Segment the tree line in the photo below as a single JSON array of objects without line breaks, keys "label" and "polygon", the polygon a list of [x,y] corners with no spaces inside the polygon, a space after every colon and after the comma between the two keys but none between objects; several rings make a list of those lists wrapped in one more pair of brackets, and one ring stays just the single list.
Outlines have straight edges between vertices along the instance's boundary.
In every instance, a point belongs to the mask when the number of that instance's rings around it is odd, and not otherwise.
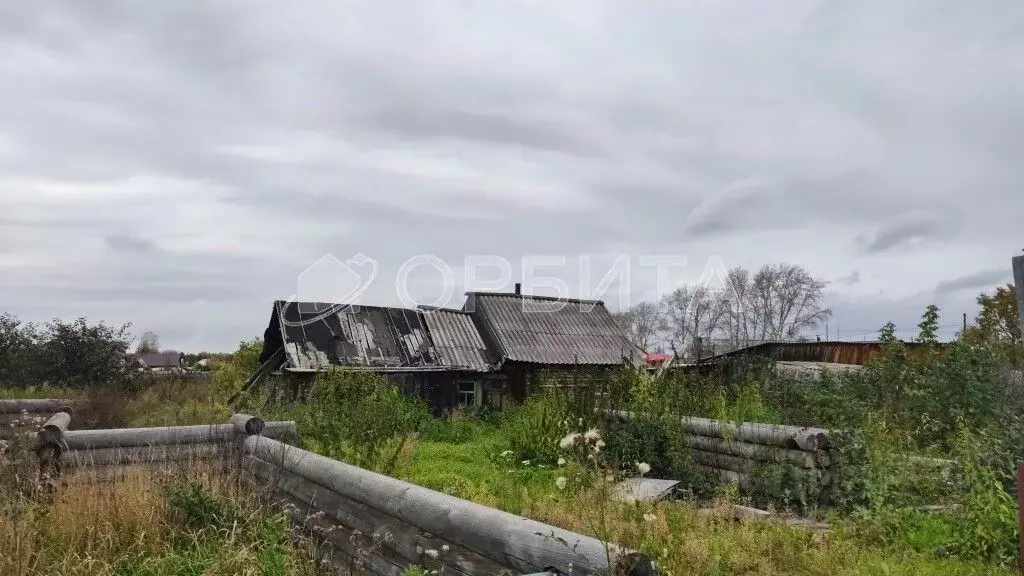
[{"label": "tree line", "polygon": [[708,342],[715,341],[719,347],[733,347],[753,342],[802,338],[809,331],[818,327],[831,317],[833,311],[824,305],[824,292],[828,283],[798,265],[782,263],[763,266],[755,271],[742,267],[735,267],[727,271],[721,287],[712,287],[705,284],[685,284],[664,295],[658,302],[640,302],[616,314],[616,318],[632,342],[645,350],[668,349],[679,356],[701,356],[710,351]]}]

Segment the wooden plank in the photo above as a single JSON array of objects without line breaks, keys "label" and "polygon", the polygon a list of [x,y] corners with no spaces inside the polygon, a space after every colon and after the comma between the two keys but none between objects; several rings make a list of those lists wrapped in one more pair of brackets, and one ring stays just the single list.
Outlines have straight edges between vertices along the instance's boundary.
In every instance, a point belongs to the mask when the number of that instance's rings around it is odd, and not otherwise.
[{"label": "wooden plank", "polygon": [[246,439],[243,445],[245,453],[271,463],[342,496],[364,504],[431,534],[443,535],[445,539],[486,556],[499,564],[512,566],[517,570],[528,573],[553,568],[565,574],[582,575],[586,573],[614,571],[627,565],[639,571],[638,561],[649,567],[650,560],[612,544],[606,545],[597,539],[467,501],[343,463],[269,439],[254,436]]},{"label": "wooden plank", "polygon": [[[249,471],[264,482],[310,508],[324,511],[326,517],[351,530],[357,530],[366,535],[371,535],[381,530],[390,535],[387,546],[393,553],[392,561],[401,565],[438,563],[446,566],[446,572],[471,576],[477,574],[496,574],[508,570],[509,566],[497,563],[484,556],[438,536],[427,533],[394,517],[366,505],[334,493],[327,488],[304,479],[299,476],[254,457],[246,456],[243,461],[243,469]],[[432,560],[423,554],[428,550],[439,550],[439,560]]]}]

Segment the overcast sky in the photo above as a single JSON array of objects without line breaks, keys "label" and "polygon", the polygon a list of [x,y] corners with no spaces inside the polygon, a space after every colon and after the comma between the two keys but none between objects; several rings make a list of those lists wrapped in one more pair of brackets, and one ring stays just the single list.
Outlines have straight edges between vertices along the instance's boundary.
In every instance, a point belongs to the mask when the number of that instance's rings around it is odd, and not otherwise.
[{"label": "overcast sky", "polygon": [[[517,279],[524,255],[565,255],[568,263],[537,273],[561,276],[571,291],[582,292],[578,256],[591,255],[595,279],[621,254],[632,262],[628,293],[635,300],[656,294],[653,271],[637,266],[642,255],[686,256],[673,281],[698,278],[713,255],[727,266],[798,263],[830,282],[831,336],[861,337],[889,320],[911,329],[930,301],[944,308],[944,335],[951,335],[978,293],[1010,279],[1010,258],[1024,248],[1021,219],[1024,209],[1024,5],[1017,0],[697,1],[299,1],[286,2],[37,1],[0,3],[0,307],[27,320],[83,316],[157,332],[165,348],[227,350],[265,328],[273,300],[295,295],[298,276],[327,253],[345,261],[359,252],[378,262],[378,276],[361,297],[364,304],[399,304],[395,275],[406,258],[427,253],[448,262],[456,282],[449,305],[461,306],[466,255],[497,255],[510,261]],[[440,273],[421,266],[408,277],[408,295],[429,303],[444,295]]]}]

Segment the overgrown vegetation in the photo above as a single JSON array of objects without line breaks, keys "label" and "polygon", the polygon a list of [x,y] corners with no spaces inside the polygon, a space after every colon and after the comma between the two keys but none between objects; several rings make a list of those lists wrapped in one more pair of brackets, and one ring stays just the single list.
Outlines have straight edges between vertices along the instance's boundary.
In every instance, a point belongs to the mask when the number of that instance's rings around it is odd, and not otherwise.
[{"label": "overgrown vegetation", "polygon": [[[1009,574],[1016,559],[1017,511],[1013,473],[1016,460],[1024,460],[1024,395],[1006,374],[1019,364],[1021,342],[1009,319],[1017,315],[1003,291],[980,299],[979,323],[946,346],[935,339],[941,311],[931,306],[924,313],[912,348],[895,338],[891,324],[879,330],[880,354],[861,371],[826,372],[820,377],[785,377],[763,358],[746,358],[710,376],[673,371],[660,378],[630,371],[550,373],[543,378],[545,392],[500,413],[477,409],[461,409],[442,419],[377,375],[348,371],[323,374],[302,389],[301,401],[283,401],[267,391],[293,383],[273,380],[245,401],[264,417],[296,419],[304,446],[314,451],[455,495],[651,553],[665,574]],[[8,459],[0,525],[0,573],[135,574],[306,574],[310,559],[289,546],[285,520],[203,482],[133,485],[100,494],[83,485],[62,492],[52,502],[32,496],[32,482],[9,471],[18,465]],[[819,493],[786,466],[766,466],[753,489],[745,491],[713,482],[699,473],[678,416],[701,416],[725,420],[824,427],[832,430],[832,462],[839,475],[826,493]],[[72,380],[53,380],[61,389],[36,389],[36,397],[67,393],[94,397],[94,420],[139,425],[224,422],[231,411],[225,401],[257,366],[261,342],[245,341],[229,361],[217,361],[211,382],[99,387]],[[611,491],[617,480],[638,475],[681,479],[684,499],[654,504],[618,502]],[[754,504],[829,522],[830,532],[773,521],[736,524],[731,517],[733,503]],[[637,416],[624,421],[605,417],[607,410],[627,410]],[[88,501],[84,514],[71,504]]]}]

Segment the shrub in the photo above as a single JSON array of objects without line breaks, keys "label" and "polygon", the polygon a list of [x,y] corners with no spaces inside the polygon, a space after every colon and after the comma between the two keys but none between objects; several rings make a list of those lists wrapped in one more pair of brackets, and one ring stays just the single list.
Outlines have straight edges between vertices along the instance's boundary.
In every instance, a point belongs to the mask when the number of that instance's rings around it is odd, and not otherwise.
[{"label": "shrub", "polygon": [[300,429],[315,450],[326,455],[348,461],[359,466],[378,469],[384,464],[393,462],[393,454],[384,454],[390,440],[415,433],[430,416],[429,410],[421,400],[404,395],[392,384],[378,375],[362,372],[336,370],[318,375],[309,395],[309,404],[296,408]]},{"label": "shrub", "polygon": [[520,406],[509,408],[500,428],[501,435],[517,460],[529,460],[536,463],[555,464],[559,457],[558,442],[569,429],[569,423],[566,409],[556,399],[552,394],[533,396]]}]

